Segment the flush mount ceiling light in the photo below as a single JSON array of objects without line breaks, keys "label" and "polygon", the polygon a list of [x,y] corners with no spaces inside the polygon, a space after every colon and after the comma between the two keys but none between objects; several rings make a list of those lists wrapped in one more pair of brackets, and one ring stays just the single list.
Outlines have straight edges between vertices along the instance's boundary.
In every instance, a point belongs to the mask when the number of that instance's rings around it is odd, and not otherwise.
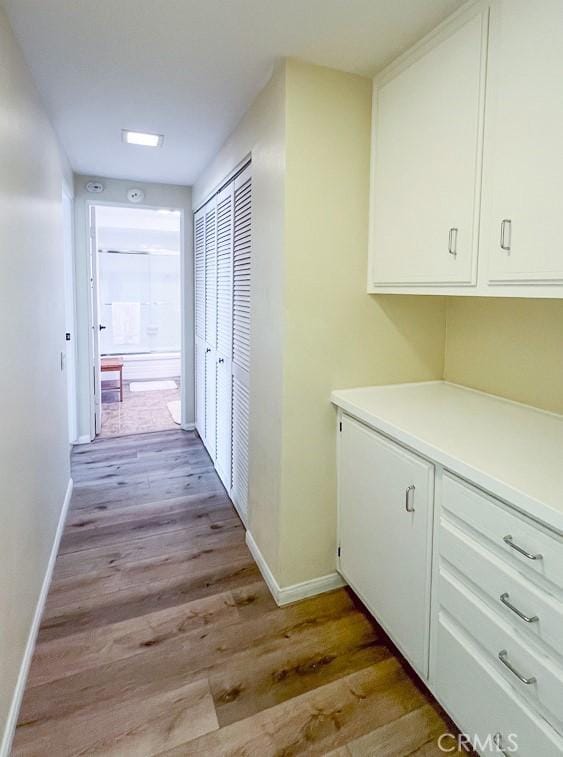
[{"label": "flush mount ceiling light", "polygon": [[164,136],[159,134],[155,134],[136,131],[123,129],[122,132],[122,139],[125,143],[142,146],[151,147],[162,147]]}]

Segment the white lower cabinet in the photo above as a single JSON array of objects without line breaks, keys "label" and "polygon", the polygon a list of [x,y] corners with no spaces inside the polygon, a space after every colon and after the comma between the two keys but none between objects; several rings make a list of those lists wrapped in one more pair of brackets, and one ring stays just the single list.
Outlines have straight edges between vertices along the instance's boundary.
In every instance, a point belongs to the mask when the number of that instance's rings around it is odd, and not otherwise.
[{"label": "white lower cabinet", "polygon": [[430,554],[433,490],[433,466],[354,420],[343,416],[339,452],[339,527],[340,571],[420,675],[427,678],[430,592]]},{"label": "white lower cabinet", "polygon": [[563,535],[445,470],[438,460],[426,459],[428,447],[420,455],[349,415],[344,408],[338,418],[338,569],[457,724],[464,738],[481,754],[554,757],[563,753]]},{"label": "white lower cabinet", "polygon": [[556,757],[561,755],[562,742],[548,724],[523,705],[469,638],[448,616],[441,612],[437,625],[437,650],[435,689],[442,703],[469,741],[480,754],[507,755],[515,754],[524,757]]}]

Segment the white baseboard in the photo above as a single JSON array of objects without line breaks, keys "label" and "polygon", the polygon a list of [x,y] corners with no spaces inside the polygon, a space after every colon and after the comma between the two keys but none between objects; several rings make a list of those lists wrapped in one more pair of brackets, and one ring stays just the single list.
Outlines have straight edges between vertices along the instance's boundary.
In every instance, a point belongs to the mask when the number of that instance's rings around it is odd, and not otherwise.
[{"label": "white baseboard", "polygon": [[285,587],[280,587],[253,538],[251,532],[246,531],[246,543],[277,605],[282,606],[339,588],[347,584],[343,578],[336,572],[303,582]]},{"label": "white baseboard", "polygon": [[92,441],[89,435],[81,435],[83,436],[79,436],[75,442],[73,442],[74,445],[78,445],[90,443]]},{"label": "white baseboard", "polygon": [[9,757],[28,674],[43,613],[49,589],[70,502],[73,489],[73,478],[69,480],[52,547],[39,596],[37,602],[18,676],[5,728],[0,747],[0,757]]}]

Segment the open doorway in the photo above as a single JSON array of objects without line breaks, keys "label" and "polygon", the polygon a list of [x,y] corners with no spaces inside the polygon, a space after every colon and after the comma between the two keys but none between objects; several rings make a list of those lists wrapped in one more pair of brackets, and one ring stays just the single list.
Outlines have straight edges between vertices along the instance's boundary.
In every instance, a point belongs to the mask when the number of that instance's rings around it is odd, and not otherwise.
[{"label": "open doorway", "polygon": [[181,368],[182,364],[181,281],[182,218],[179,210],[97,205],[91,207],[91,266],[94,386],[96,434],[103,437],[176,429],[181,426]]}]

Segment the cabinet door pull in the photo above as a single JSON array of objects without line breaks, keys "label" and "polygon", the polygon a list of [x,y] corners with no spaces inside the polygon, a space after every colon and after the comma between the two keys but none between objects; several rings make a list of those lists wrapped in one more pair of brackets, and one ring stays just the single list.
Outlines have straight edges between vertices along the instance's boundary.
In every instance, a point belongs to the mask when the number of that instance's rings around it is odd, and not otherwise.
[{"label": "cabinet door pull", "polygon": [[508,252],[511,250],[511,225],[512,221],[509,219],[504,219],[501,221],[500,244],[501,249]]},{"label": "cabinet door pull", "polygon": [[533,616],[527,616],[509,601],[509,593],[505,591],[500,597],[500,601],[520,618],[527,623],[531,623],[538,622],[539,618],[537,615]]},{"label": "cabinet door pull", "polygon": [[448,246],[448,250],[449,254],[455,257],[457,256],[457,244],[458,228],[454,227],[449,229]]},{"label": "cabinet door pull", "polygon": [[498,653],[498,657],[502,664],[506,667],[517,677],[519,681],[526,685],[530,685],[536,683],[537,679],[533,676],[528,678],[524,676],[512,665],[508,659],[508,654],[507,650],[502,650]]},{"label": "cabinet door pull", "polygon": [[539,553],[534,554],[527,551],[518,545],[514,543],[512,535],[507,535],[503,537],[503,541],[509,546],[513,549],[527,558],[531,560],[541,560],[543,556]]},{"label": "cabinet door pull", "polygon": [[416,511],[413,505],[415,489],[415,485],[411,485],[407,487],[405,494],[405,508],[407,512],[412,513]]}]

